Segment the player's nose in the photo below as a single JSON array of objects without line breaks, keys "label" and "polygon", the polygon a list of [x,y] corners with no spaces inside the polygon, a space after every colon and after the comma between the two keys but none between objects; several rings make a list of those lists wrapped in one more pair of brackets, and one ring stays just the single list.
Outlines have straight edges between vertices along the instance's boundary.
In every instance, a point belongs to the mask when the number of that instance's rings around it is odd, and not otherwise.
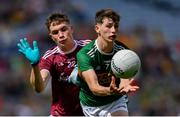
[{"label": "player's nose", "polygon": [[60,32],[58,32],[58,37],[61,38],[65,37],[64,36],[63,32],[58,31]]},{"label": "player's nose", "polygon": [[117,30],[114,25],[113,27],[112,25],[111,30],[112,33],[116,33],[117,31]]}]

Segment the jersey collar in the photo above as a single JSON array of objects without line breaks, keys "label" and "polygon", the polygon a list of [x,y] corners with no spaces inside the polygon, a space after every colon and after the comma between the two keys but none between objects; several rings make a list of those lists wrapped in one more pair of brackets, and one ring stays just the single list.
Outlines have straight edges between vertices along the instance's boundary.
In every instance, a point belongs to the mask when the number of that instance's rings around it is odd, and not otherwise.
[{"label": "jersey collar", "polygon": [[[95,41],[95,44],[98,50],[101,54],[108,55],[113,55],[114,53],[114,48],[113,51],[110,53],[106,53],[102,51],[99,47],[97,43],[97,38]],[[114,46],[114,41],[113,44]]]}]

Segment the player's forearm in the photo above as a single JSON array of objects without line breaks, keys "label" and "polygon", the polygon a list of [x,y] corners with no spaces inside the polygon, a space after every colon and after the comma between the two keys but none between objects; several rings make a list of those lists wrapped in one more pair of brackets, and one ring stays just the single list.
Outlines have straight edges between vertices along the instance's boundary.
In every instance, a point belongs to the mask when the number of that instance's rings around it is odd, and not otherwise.
[{"label": "player's forearm", "polygon": [[36,92],[40,92],[43,91],[44,87],[43,79],[42,78],[38,65],[34,66],[33,65],[30,78],[30,82],[31,84],[34,88]]},{"label": "player's forearm", "polygon": [[82,77],[88,85],[89,87],[89,88],[94,95],[101,96],[106,96],[111,95],[110,88],[108,87],[101,86],[98,82],[98,81],[95,71],[92,69],[82,72]]},{"label": "player's forearm", "polygon": [[90,89],[94,95],[99,96],[106,96],[111,95],[111,92],[109,87],[105,87],[98,85],[96,86],[95,86]]}]

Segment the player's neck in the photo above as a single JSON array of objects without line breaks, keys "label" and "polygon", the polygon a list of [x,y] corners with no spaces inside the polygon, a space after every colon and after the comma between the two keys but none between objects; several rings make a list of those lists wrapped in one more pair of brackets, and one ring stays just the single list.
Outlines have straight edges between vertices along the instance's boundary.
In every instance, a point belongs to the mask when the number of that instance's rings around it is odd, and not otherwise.
[{"label": "player's neck", "polygon": [[76,48],[76,46],[77,46],[75,41],[73,40],[69,42],[68,41],[68,46],[67,44],[63,46],[58,46],[60,50],[64,52],[64,53],[68,53]]},{"label": "player's neck", "polygon": [[111,53],[113,50],[113,41],[111,42],[109,42],[99,37],[97,39],[97,45],[101,51],[103,51],[105,53]]}]

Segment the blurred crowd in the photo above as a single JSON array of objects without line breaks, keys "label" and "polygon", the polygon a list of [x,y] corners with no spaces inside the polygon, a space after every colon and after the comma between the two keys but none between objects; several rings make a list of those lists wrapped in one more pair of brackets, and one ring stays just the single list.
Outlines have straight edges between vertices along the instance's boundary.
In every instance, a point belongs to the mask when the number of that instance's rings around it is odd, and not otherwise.
[{"label": "blurred crowd", "polygon": [[[41,94],[39,94],[34,91],[30,85],[29,78],[31,67],[28,62],[17,50],[17,43],[20,38],[27,37],[31,43],[35,38],[38,42],[41,54],[49,47],[53,46],[53,42],[49,39],[45,25],[44,25],[46,17],[51,13],[55,11],[62,11],[68,14],[74,25],[74,35],[76,39],[94,39],[96,35],[94,31],[92,19],[90,20],[86,12],[84,12],[82,4],[81,5],[73,4],[68,0],[25,0],[27,1],[19,0],[13,1],[1,0],[0,9],[0,41],[1,39],[0,53],[0,116],[11,115],[11,116],[32,115],[49,115],[49,111],[51,99],[51,89],[50,91],[51,84],[47,84],[50,86]],[[180,87],[179,83],[180,79],[180,39],[175,39],[171,43],[164,34],[164,32],[158,29],[150,29],[141,24],[137,24],[125,30],[121,29],[119,39],[126,44],[139,55],[142,63],[141,70],[136,77],[136,80],[140,87],[140,90],[135,93],[129,93],[129,107],[130,115],[145,115],[149,116],[153,115],[166,116],[175,116],[180,115]]]}]

